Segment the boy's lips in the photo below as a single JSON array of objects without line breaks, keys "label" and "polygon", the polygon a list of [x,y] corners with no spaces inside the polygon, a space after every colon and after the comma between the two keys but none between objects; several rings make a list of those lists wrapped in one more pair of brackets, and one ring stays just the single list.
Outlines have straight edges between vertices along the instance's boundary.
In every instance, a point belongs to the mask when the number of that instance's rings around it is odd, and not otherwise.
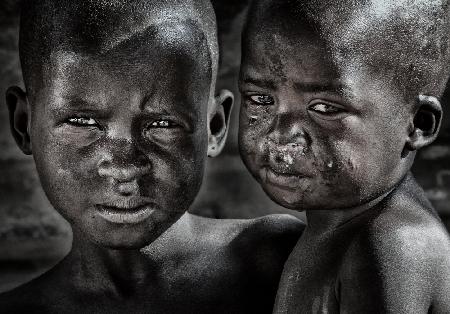
[{"label": "boy's lips", "polygon": [[129,198],[125,199],[119,199],[112,201],[106,202],[95,206],[98,211],[99,215],[106,220],[112,223],[121,224],[135,224],[143,221],[150,217],[152,213],[156,211],[156,206],[151,202],[144,198]]},{"label": "boy's lips", "polygon": [[286,189],[293,190],[298,188],[304,185],[304,180],[309,177],[301,173],[293,172],[289,172],[271,168],[273,167],[263,167],[260,171],[260,175],[264,183],[275,186],[282,189]]}]

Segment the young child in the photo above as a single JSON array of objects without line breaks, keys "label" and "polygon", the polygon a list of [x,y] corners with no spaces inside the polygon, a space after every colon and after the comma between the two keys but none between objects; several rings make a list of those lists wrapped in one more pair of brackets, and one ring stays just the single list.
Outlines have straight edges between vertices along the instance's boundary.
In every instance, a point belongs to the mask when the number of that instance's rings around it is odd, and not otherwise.
[{"label": "young child", "polygon": [[243,101],[240,118],[240,149],[245,164],[267,194],[277,203],[294,210],[306,210],[308,225],[285,265],[277,296],[275,313],[450,313],[450,239],[440,220],[410,172],[416,151],[432,142],[437,136],[442,114],[440,101],[449,73],[449,37],[448,4],[440,0],[419,1],[378,0],[370,1],[335,0],[315,1],[260,0],[251,7],[243,39],[243,55],[240,84]]},{"label": "young child", "polygon": [[291,216],[270,216],[254,220],[213,220],[186,214],[201,185],[206,157],[218,155],[224,146],[233,96],[224,90],[214,99],[218,56],[215,17],[209,2],[201,0],[148,1],[144,0],[35,1],[29,0],[24,5],[21,23],[20,50],[26,92],[15,86],[6,92],[13,136],[24,153],[33,155],[43,188],[54,206],[73,226],[73,244],[71,253],[51,271],[28,284],[0,297],[0,313],[232,313],[271,312],[284,262],[303,230],[303,224]]}]

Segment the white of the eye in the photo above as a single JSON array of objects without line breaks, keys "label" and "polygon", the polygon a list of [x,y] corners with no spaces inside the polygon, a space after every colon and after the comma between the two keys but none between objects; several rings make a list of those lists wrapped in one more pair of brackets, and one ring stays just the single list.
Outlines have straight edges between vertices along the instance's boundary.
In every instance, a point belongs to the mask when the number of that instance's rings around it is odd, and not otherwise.
[{"label": "white of the eye", "polygon": [[329,112],[333,112],[337,111],[336,108],[330,105],[324,104],[320,103],[322,104],[317,104],[314,106],[313,107],[314,110],[317,111],[325,113]]},{"label": "white of the eye", "polygon": [[154,127],[169,127],[170,125],[169,121],[165,120],[158,120],[160,121],[155,121],[151,123],[151,126]]},{"label": "white of the eye", "polygon": [[263,104],[267,104],[271,102],[271,98],[269,96],[255,95],[256,96],[251,96],[251,99],[255,102]]},{"label": "white of the eye", "polygon": [[68,120],[72,123],[84,125],[96,125],[96,121],[92,118],[71,118]]}]

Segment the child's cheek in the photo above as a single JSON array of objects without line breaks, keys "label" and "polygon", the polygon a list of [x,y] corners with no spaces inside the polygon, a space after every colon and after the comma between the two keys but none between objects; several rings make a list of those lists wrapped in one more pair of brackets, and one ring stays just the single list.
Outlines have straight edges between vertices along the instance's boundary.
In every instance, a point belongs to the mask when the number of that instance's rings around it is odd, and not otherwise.
[{"label": "child's cheek", "polygon": [[252,142],[255,145],[257,141],[262,139],[266,137],[269,132],[271,124],[273,119],[271,114],[271,110],[270,106],[260,106],[250,105],[244,102],[242,106],[240,118],[240,122],[241,132],[245,134],[245,139],[251,146]]},{"label": "child's cheek", "polygon": [[239,138],[239,143],[241,155],[245,163],[254,176],[258,173],[257,161],[263,157],[262,154],[265,153],[261,150],[260,143],[265,139],[269,123],[268,122],[268,115],[267,110],[259,110],[248,105],[243,102],[240,113]]},{"label": "child's cheek", "polygon": [[313,155],[315,159],[314,164],[320,175],[320,184],[328,188],[330,196],[336,197],[338,199],[342,198],[342,193],[350,193],[358,198],[363,188],[361,182],[361,178],[367,175],[364,165],[370,160],[364,151],[364,147],[367,147],[368,143],[358,130],[362,130],[359,119],[350,119],[341,123],[339,131],[320,135],[312,146]]}]

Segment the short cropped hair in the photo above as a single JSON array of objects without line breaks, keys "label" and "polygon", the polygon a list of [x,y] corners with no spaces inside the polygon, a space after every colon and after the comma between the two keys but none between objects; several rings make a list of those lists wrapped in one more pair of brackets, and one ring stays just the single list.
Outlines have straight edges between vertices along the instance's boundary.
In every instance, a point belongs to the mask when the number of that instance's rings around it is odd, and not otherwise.
[{"label": "short cropped hair", "polygon": [[120,41],[122,36],[139,32],[154,22],[164,22],[160,19],[176,19],[189,20],[201,29],[205,37],[208,50],[207,55],[212,68],[212,93],[214,93],[215,81],[217,75],[218,59],[218,50],[216,18],[212,6],[208,0],[173,0],[169,1],[159,0],[84,0],[80,1],[66,0],[23,0],[21,11],[19,50],[24,81],[28,92],[33,89],[33,79],[42,80],[42,65],[50,56],[53,51],[62,47],[70,49],[74,47],[78,49],[95,49],[102,46],[114,45],[116,41]]},{"label": "short cropped hair", "polygon": [[[438,97],[442,96],[449,76],[450,66],[449,38],[450,34],[449,19],[449,5],[448,0],[281,0],[255,0],[251,5],[244,30],[243,45],[256,34],[269,31],[275,27],[285,33],[295,37],[296,32],[306,28],[324,39],[328,49],[334,58],[357,61],[369,66],[370,71],[381,74],[393,84],[409,99],[418,93],[429,94]],[[267,29],[261,29],[264,24]]]}]

